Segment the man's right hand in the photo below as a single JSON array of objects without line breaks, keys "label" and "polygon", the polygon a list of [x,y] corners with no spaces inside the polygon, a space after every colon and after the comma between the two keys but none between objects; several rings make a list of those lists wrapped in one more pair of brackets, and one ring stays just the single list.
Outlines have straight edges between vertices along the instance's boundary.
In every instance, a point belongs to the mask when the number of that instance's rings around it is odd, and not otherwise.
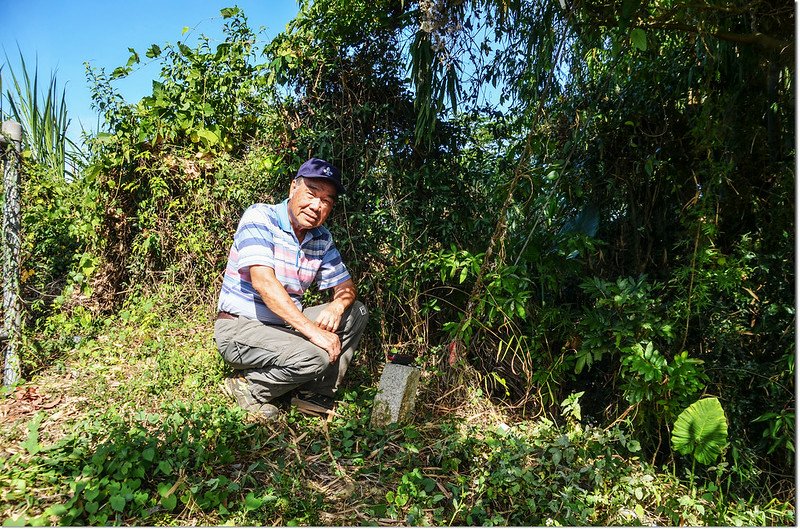
[{"label": "man's right hand", "polygon": [[314,344],[327,351],[331,363],[336,362],[341,352],[341,343],[338,335],[320,328],[314,327],[316,332],[312,332],[308,339]]}]

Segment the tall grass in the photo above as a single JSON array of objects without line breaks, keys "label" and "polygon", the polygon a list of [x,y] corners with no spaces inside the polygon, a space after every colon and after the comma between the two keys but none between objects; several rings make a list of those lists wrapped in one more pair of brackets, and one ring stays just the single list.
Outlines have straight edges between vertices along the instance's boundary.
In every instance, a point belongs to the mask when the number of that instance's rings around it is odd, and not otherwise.
[{"label": "tall grass", "polygon": [[19,72],[13,70],[6,54],[6,69],[10,78],[10,86],[3,95],[2,69],[0,69],[0,95],[8,104],[8,111],[2,113],[22,124],[23,133],[23,146],[29,151],[33,161],[44,167],[55,177],[72,178],[76,168],[83,160],[79,147],[66,135],[70,122],[68,115],[65,94],[65,90],[59,91],[55,72],[51,73],[50,79],[45,89],[40,91],[40,83],[37,60],[31,73],[21,51],[19,51]]}]

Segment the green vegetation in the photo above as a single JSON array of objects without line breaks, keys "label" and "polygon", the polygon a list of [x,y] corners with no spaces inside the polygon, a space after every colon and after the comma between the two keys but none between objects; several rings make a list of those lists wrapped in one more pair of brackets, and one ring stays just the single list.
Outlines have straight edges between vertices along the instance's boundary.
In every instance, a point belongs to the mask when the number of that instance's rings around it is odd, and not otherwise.
[{"label": "green vegetation", "polygon": [[[4,98],[9,104],[9,116],[22,125],[25,137],[26,153],[37,165],[49,172],[62,178],[71,175],[81,161],[79,147],[66,136],[69,123],[64,91],[59,94],[56,76],[52,74],[46,90],[42,93],[39,82],[38,63],[34,67],[33,72],[29,71],[24,56],[20,50],[19,55],[20,75],[10,68],[7,73],[11,83]],[[0,81],[0,96],[3,96],[3,85]],[[6,64],[10,63],[6,55]]]},{"label": "green vegetation", "polygon": [[[794,525],[794,120],[793,7],[789,4],[706,5],[626,1],[618,5],[534,1],[334,1],[302,4],[298,17],[272,42],[262,42],[238,7],[221,11],[225,42],[155,44],[116,69],[88,71],[105,128],[87,142],[86,161],[67,179],[37,138],[58,129],[26,122],[23,289],[28,314],[22,352],[27,382],[7,390],[0,407],[10,426],[0,434],[0,510],[5,524],[124,525],[479,525]],[[243,416],[218,390],[224,373],[210,331],[220,277],[236,221],[249,203],[283,199],[294,169],[311,154],[339,165],[353,194],[341,200],[329,223],[372,317],[335,418],[327,423],[289,413],[276,424],[261,424]],[[424,373],[416,423],[382,430],[368,427],[373,390],[386,352],[415,354]],[[160,61],[161,73],[149,97],[126,103],[114,89],[115,80],[136,73],[141,60]],[[12,109],[34,108],[36,89],[5,93]]]},{"label": "green vegetation", "polygon": [[776,499],[758,506],[733,496],[729,468],[723,463],[708,469],[696,486],[690,486],[667,469],[660,470],[642,459],[642,448],[626,422],[604,428],[582,424],[580,395],[564,400],[557,418],[518,419],[492,404],[476,389],[465,392],[463,401],[437,400],[435,376],[426,383],[417,423],[383,430],[368,426],[375,389],[365,368],[357,369],[342,398],[337,417],[328,422],[291,412],[275,423],[261,423],[247,417],[221,394],[222,364],[211,343],[201,309],[180,309],[169,291],[139,300],[95,325],[91,337],[83,336],[68,352],[64,361],[34,381],[40,393],[58,397],[58,406],[38,410],[13,423],[0,437],[4,452],[0,475],[4,523],[38,525],[358,525],[362,524],[425,525],[615,525],[619,524],[776,525],[793,524],[791,506]]}]

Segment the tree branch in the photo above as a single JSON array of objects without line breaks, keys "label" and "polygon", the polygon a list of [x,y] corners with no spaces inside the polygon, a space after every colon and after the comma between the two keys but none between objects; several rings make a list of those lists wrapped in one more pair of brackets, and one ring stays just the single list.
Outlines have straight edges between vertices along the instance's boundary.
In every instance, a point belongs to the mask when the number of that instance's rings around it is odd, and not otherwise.
[{"label": "tree branch", "polygon": [[665,24],[650,24],[644,27],[648,29],[659,30],[675,30],[697,35],[708,35],[725,41],[751,45],[757,45],[763,48],[771,51],[776,50],[781,54],[787,52],[793,57],[794,44],[792,42],[784,41],[766,34],[758,32],[746,34],[742,34],[723,31],[703,31],[696,27],[686,24],[669,23]]}]

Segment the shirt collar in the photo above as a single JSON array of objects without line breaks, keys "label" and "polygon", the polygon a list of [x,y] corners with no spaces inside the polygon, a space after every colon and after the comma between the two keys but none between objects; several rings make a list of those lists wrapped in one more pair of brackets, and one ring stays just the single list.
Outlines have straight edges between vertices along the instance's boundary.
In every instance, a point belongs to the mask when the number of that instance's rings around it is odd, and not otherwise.
[{"label": "shirt collar", "polygon": [[287,198],[277,206],[276,210],[277,214],[278,222],[279,227],[284,231],[289,233],[293,233],[293,229],[292,229],[288,214],[288,198]]}]

